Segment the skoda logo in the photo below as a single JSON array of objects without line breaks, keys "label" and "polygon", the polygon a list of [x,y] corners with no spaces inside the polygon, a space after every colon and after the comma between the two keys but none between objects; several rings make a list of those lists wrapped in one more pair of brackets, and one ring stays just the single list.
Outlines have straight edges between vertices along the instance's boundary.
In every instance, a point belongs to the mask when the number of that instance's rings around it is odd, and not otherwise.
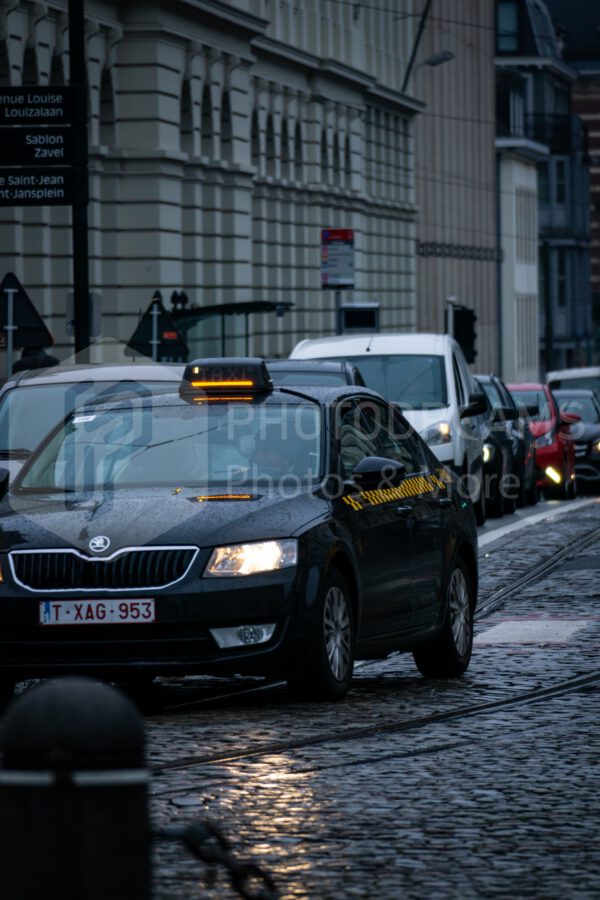
[{"label": "skoda logo", "polygon": [[110,545],[110,540],[107,536],[99,535],[92,538],[89,542],[89,547],[92,552],[99,553],[106,551]]}]

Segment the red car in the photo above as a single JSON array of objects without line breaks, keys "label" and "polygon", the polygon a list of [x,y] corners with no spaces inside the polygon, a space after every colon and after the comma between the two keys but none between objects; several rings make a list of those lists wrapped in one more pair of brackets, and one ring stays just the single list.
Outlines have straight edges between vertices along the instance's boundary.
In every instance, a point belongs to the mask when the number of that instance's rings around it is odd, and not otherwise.
[{"label": "red car", "polygon": [[547,495],[564,499],[574,498],[577,494],[577,484],[575,470],[575,454],[574,443],[570,431],[571,425],[579,421],[579,417],[571,414],[561,414],[548,385],[539,383],[507,385],[517,404],[527,407],[530,417],[529,427],[535,439],[535,452],[538,488],[543,489]]}]

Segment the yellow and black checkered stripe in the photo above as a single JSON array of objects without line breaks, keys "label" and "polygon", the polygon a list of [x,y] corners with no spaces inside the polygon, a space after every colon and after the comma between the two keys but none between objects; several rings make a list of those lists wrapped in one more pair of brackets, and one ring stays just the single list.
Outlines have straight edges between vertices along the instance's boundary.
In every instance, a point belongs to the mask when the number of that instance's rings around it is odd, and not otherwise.
[{"label": "yellow and black checkered stripe", "polygon": [[400,485],[393,487],[361,491],[351,496],[343,496],[342,500],[354,510],[358,510],[383,504],[391,501],[395,501],[426,493],[431,493],[437,490],[446,490],[446,483],[443,479],[445,470],[440,470],[441,477],[432,473],[425,475],[411,476],[403,480]]}]

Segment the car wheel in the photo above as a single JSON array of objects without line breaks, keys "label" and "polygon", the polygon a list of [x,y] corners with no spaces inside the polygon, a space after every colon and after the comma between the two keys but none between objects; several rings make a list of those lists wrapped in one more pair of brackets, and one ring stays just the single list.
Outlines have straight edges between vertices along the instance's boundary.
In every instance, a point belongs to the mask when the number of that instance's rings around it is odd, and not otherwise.
[{"label": "car wheel", "polygon": [[473,501],[476,521],[477,526],[484,525],[486,520],[486,505],[484,483],[483,474],[481,478],[479,495],[476,501]]},{"label": "car wheel", "polygon": [[16,684],[15,680],[8,678],[0,678],[0,709],[4,708],[9,703],[13,696]]},{"label": "car wheel", "polygon": [[446,606],[444,626],[441,633],[432,641],[416,649],[413,654],[418,670],[427,678],[448,678],[461,676],[467,669],[471,658],[473,638],[473,588],[470,575],[462,558],[457,558],[452,567],[448,581],[446,592]]},{"label": "car wheel", "polygon": [[505,512],[505,499],[501,487],[501,476],[497,477],[493,476],[494,489],[486,504],[486,512],[493,517],[502,517]]},{"label": "car wheel", "polygon": [[515,502],[516,507],[521,508],[525,507],[527,503],[527,492],[525,467],[523,466],[519,476],[519,481],[517,494]]},{"label": "car wheel", "polygon": [[355,633],[354,617],[349,589],[339,572],[332,570],[322,589],[318,609],[316,630],[310,655],[301,670],[288,679],[288,687],[295,695],[320,699],[337,700],[345,696],[350,687],[353,673]]},{"label": "car wheel", "polygon": [[539,493],[537,483],[537,474],[534,468],[533,474],[530,485],[527,491],[527,503],[530,505],[537,505],[539,498]]}]

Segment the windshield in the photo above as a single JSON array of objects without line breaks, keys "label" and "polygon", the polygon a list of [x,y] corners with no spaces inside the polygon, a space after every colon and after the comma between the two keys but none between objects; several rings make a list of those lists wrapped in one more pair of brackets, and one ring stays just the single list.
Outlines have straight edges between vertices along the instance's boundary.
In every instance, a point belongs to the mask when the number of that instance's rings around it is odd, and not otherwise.
[{"label": "windshield", "polygon": [[556,399],[561,412],[577,414],[583,422],[592,423],[596,423],[600,422],[600,411],[591,397],[573,397],[557,396]]},{"label": "windshield", "polygon": [[404,409],[429,409],[448,405],[444,360],[442,356],[415,355],[376,355],[366,354],[356,357],[347,357],[348,361],[358,366],[367,387],[377,391],[388,400],[398,404]]},{"label": "windshield", "polygon": [[68,492],[109,488],[176,486],[229,487],[250,486],[287,488],[318,476],[320,469],[320,411],[316,405],[227,403],[190,405],[172,402],[164,405],[128,406],[124,405],[108,410],[77,410],[26,466],[16,487],[17,491],[24,490]]},{"label": "windshield", "polygon": [[175,382],[162,381],[138,383],[132,380],[111,382],[92,381],[46,385],[28,385],[9,390],[0,401],[0,458],[28,456],[51,430],[68,416],[76,407],[94,400],[98,402],[116,393],[126,392],[146,396],[150,393],[171,392],[177,388]]},{"label": "windshield", "polygon": [[495,385],[490,382],[477,382],[486,395],[493,409],[497,409],[503,407],[502,399]]},{"label": "windshield", "polygon": [[549,383],[552,390],[564,388],[577,389],[592,389],[600,390],[600,376],[573,376],[554,379]]},{"label": "windshield", "polygon": [[536,414],[529,417],[534,421],[548,421],[552,418],[546,394],[542,391],[532,390],[519,390],[511,389],[511,392],[517,404],[527,406],[538,406],[540,411]]}]

